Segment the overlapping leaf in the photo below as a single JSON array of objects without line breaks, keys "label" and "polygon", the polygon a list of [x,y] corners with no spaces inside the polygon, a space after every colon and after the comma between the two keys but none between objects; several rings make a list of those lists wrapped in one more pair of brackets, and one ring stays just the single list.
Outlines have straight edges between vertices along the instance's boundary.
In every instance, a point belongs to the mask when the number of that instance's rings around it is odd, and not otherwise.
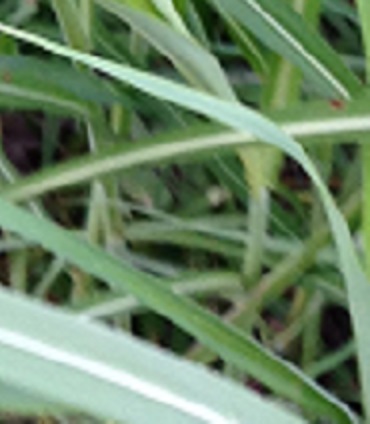
[{"label": "overlapping leaf", "polygon": [[225,75],[216,59],[202,47],[192,39],[183,35],[167,24],[154,16],[136,10],[125,5],[118,0],[96,0],[102,7],[114,14],[131,25],[153,45],[170,59],[181,73],[196,87],[206,90],[223,98],[233,99],[234,95]]},{"label": "overlapping leaf", "polygon": [[61,63],[55,63],[31,57],[11,56],[0,56],[0,106],[9,107],[28,108],[82,116],[87,116],[93,103],[98,104],[111,104],[115,99],[115,95],[105,87],[98,78],[88,75],[83,76],[72,68]]},{"label": "overlapping leaf", "polygon": [[[335,205],[329,193],[311,162],[299,145],[272,123],[255,112],[235,103],[224,101],[163,79],[89,55],[77,52],[33,35],[1,25],[0,29],[8,34],[33,43],[54,53],[79,61],[155,96],[173,102],[230,126],[239,131],[251,133],[256,137],[284,150],[301,164],[312,179],[319,192],[330,222],[340,255],[342,268],[347,282],[355,328],[361,348],[361,366],[366,370],[368,366],[365,360],[370,354],[366,341],[368,332],[367,317],[364,307],[370,300],[370,287],[358,263],[347,226]],[[254,372],[256,363],[252,364],[256,358],[262,367],[257,375],[261,380],[271,378],[272,374],[267,371],[268,357],[263,355],[260,349],[253,354],[254,348],[245,341],[238,340],[239,334],[223,327],[219,321],[209,316],[206,321],[201,318],[204,312],[195,313],[194,307],[191,315],[188,307],[181,307],[181,302],[175,300],[169,293],[159,292],[159,288],[151,284],[145,284],[141,293],[137,292],[141,279],[137,279],[131,274],[132,279],[125,280],[126,287],[154,308],[163,312],[162,308],[166,307],[168,316],[198,337],[222,355],[244,369],[249,362],[249,372]],[[289,396],[304,404],[315,405],[316,412],[331,414],[339,422],[349,422],[350,418],[330,399],[307,382],[302,386],[303,381],[283,367],[279,370],[285,374],[286,378],[279,378],[278,386],[281,393],[289,392]],[[60,232],[56,238],[56,228],[47,230],[47,223],[40,221],[38,226],[41,231],[36,230],[34,220],[31,225],[22,225],[22,232],[25,236],[41,242],[56,252],[62,249],[65,255],[76,250],[74,245],[76,241]],[[99,264],[89,257],[94,248],[87,250],[81,246],[71,260],[81,266],[87,261],[90,272],[112,281],[116,281],[118,270],[122,267],[116,268],[110,258],[100,255]],[[2,203],[0,218],[1,222],[8,230],[19,231],[19,221],[29,219],[24,215],[19,217],[17,226],[7,215],[10,205]],[[302,389],[296,390],[291,383],[286,383],[288,377],[293,379]],[[109,270],[114,271],[110,278],[106,278]],[[14,217],[16,212],[14,208],[10,214]],[[266,363],[261,362],[265,356]],[[217,343],[214,337],[217,332]]]},{"label": "overlapping leaf", "polygon": [[[111,332],[96,324],[89,324],[73,317],[1,290],[0,295],[1,314],[0,333],[0,358],[2,366],[0,372],[2,379],[23,389],[18,392],[19,397],[25,401],[22,412],[42,413],[63,411],[61,404],[75,412],[88,412],[104,418],[137,424],[157,422],[166,423],[197,424],[206,423],[229,424],[254,422],[299,424],[304,422],[274,405],[263,401],[258,396],[204,370],[174,358],[126,335]],[[11,387],[5,398],[0,401],[0,410],[6,410],[5,401],[14,406],[16,390]],[[47,399],[52,405],[45,403],[42,398]],[[33,396],[27,395],[27,391],[32,391]]]},{"label": "overlapping leaf", "polygon": [[[2,195],[8,199],[15,201],[24,201],[56,189],[75,185],[102,175],[126,170],[148,164],[163,163],[173,158],[191,161],[203,155],[206,157],[217,152],[227,151],[244,146],[252,142],[256,142],[256,138],[252,135],[247,135],[231,131],[215,124],[208,124],[190,129],[168,133],[159,137],[152,137],[147,140],[137,141],[134,147],[114,147],[98,154],[71,160],[67,162],[45,169],[3,189]],[[325,138],[334,139],[338,142],[351,140],[361,134],[366,134],[370,129],[369,94],[365,92],[365,95],[350,103],[342,110],[333,109],[327,102],[315,102],[309,106],[297,107],[278,112],[272,115],[281,126],[283,130],[303,143],[313,141],[318,142]]]},{"label": "overlapping leaf", "polygon": [[325,93],[329,97],[341,97],[349,99],[351,95],[360,91],[361,85],[354,75],[347,69],[338,56],[325,42],[304,20],[301,16],[293,11],[287,2],[266,0],[207,0],[219,10],[221,14],[231,16],[245,28],[250,31],[267,46],[275,51],[299,67],[314,84],[321,94]]}]

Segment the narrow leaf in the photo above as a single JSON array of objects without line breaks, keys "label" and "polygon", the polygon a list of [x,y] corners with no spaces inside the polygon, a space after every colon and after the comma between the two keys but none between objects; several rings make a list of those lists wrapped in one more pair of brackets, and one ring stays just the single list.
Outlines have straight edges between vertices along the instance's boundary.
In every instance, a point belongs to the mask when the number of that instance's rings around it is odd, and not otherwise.
[{"label": "narrow leaf", "polygon": [[30,57],[20,56],[2,56],[0,58],[0,106],[28,109],[50,110],[61,113],[85,116],[89,113],[89,109],[93,103],[108,104],[115,100],[115,96],[103,85],[99,79],[92,76],[83,76],[71,67],[61,63],[55,63]]},{"label": "narrow leaf", "polygon": [[[30,42],[56,54],[73,59],[104,72],[111,76],[127,83],[161,99],[170,101],[190,110],[195,111],[244,133],[252,134],[256,137],[283,150],[298,162],[308,174],[318,191],[331,226],[339,254],[341,267],[346,280],[355,332],[358,337],[360,367],[366,375],[370,374],[364,371],[370,371],[370,364],[368,360],[370,356],[370,344],[365,341],[370,337],[368,325],[367,306],[370,301],[370,287],[356,256],[348,227],[327,188],[321,179],[312,162],[301,147],[292,138],[282,131],[274,124],[256,112],[233,102],[228,102],[161,78],[120,65],[110,61],[75,51],[26,32],[1,24],[0,30],[19,39]],[[340,414],[342,420],[346,420],[336,407],[326,398],[316,392],[311,392],[310,397],[315,398],[317,410],[319,406],[332,414]],[[219,342],[214,346],[213,341],[203,334],[205,342],[220,350]],[[182,322],[183,327],[188,329],[189,319],[186,307],[186,322]],[[19,226],[14,227],[14,222],[6,222],[15,231],[19,230]],[[5,225],[6,215],[1,207],[2,220]],[[284,380],[279,380],[279,389],[285,391],[288,387],[280,387]],[[49,232],[42,231],[43,243]],[[237,363],[244,367],[246,358]],[[301,402],[307,402],[307,396],[302,396]],[[178,320],[179,314],[179,309],[174,314]],[[236,360],[234,349],[231,356]],[[226,342],[223,347],[231,348]],[[231,334],[226,330],[225,337]],[[265,373],[261,370],[259,377]],[[296,396],[295,391],[289,395]],[[90,269],[93,264],[89,261]],[[33,237],[38,236],[32,232]],[[151,287],[150,283],[146,288]]]},{"label": "narrow leaf", "polygon": [[[299,424],[304,422],[252,393],[191,364],[177,359],[127,335],[110,331],[97,324],[92,324],[1,289],[0,294],[0,359],[2,366],[0,370],[1,379],[36,394],[34,400],[28,399],[29,409],[33,408],[38,395],[52,402],[64,405],[75,411],[89,412],[103,418],[138,424],[148,424],[154,422],[188,424],[213,423],[228,424],[254,422]],[[58,412],[59,406],[53,412]]]},{"label": "narrow leaf", "polygon": [[[253,340],[232,327],[222,322],[219,318],[200,307],[190,300],[176,295],[158,280],[126,265],[119,260],[109,255],[96,246],[87,243],[59,227],[33,215],[0,199],[0,223],[6,230],[21,234],[26,238],[39,243],[44,247],[94,276],[107,282],[116,293],[130,293],[158,313],[167,317],[200,340],[226,360],[236,365],[283,395],[310,409],[314,414],[331,416],[339,423],[348,423],[352,421],[346,408],[306,377],[296,368],[275,356]],[[46,317],[41,320],[31,319],[24,320],[33,330],[26,333],[35,337],[44,329],[67,341],[68,337],[54,330],[51,319]],[[5,307],[0,307],[2,324],[13,318],[17,321],[21,314],[9,313]],[[105,346],[111,351],[118,352],[108,343],[100,343],[94,337],[94,345]],[[0,377],[14,384],[20,382],[6,379],[0,367]],[[78,352],[85,346],[89,349],[90,342],[85,341],[82,346],[78,345]],[[17,367],[20,377],[24,378],[23,368]],[[15,343],[23,345],[29,341],[19,341],[18,336]],[[3,338],[14,337],[5,331]],[[0,346],[2,338],[1,325],[0,326]],[[148,359],[147,364],[156,363]],[[83,340],[82,334],[76,340]],[[6,304],[11,308],[9,299]],[[53,353],[53,357],[58,357],[57,353]],[[32,348],[32,352],[40,347]],[[169,373],[177,377],[177,373]],[[54,385],[54,380],[48,383]],[[66,334],[73,334],[69,330]],[[5,367],[5,371],[12,367]]]},{"label": "narrow leaf", "polygon": [[114,14],[134,27],[146,40],[170,59],[182,75],[196,87],[218,95],[223,98],[234,100],[234,95],[231,87],[217,60],[206,50],[193,39],[183,35],[164,22],[152,15],[138,11],[125,5],[118,0],[96,0],[103,8]]},{"label": "narrow leaf", "polygon": [[361,85],[354,75],[346,67],[338,56],[315,30],[308,25],[303,18],[290,7],[288,2],[282,1],[260,0],[207,0],[212,4],[224,15],[229,15],[250,31],[266,45],[299,67],[310,80],[314,83],[316,88],[330,97],[341,97],[349,100],[351,95],[360,91]]},{"label": "narrow leaf", "polygon": [[[98,154],[85,156],[45,169],[21,180],[3,189],[2,196],[12,201],[24,201],[56,189],[75,185],[103,175],[127,170],[144,165],[166,162],[174,158],[190,161],[213,155],[216,151],[220,153],[242,147],[257,141],[256,136],[231,131],[219,126],[210,124],[191,130],[169,133],[163,136],[135,142],[135,146],[114,147]],[[283,130],[303,143],[313,141],[320,141],[323,137],[336,138],[340,141],[356,138],[360,134],[366,134],[370,129],[370,111],[368,111],[369,97],[365,96],[349,104],[343,111],[331,109],[327,103],[320,102],[304,106],[302,110],[295,108],[274,114],[275,120],[280,123]]]}]

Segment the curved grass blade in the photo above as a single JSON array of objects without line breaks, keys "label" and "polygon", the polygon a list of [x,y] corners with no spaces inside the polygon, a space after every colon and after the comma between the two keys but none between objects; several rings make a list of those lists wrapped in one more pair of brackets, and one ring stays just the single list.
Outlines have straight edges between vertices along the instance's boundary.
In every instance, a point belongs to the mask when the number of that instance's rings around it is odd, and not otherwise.
[{"label": "curved grass blade", "polygon": [[[98,154],[85,156],[45,169],[12,184],[2,189],[1,196],[13,201],[23,201],[49,192],[58,189],[83,183],[99,176],[127,170],[140,166],[157,163],[163,163],[172,159],[187,161],[198,159],[214,154],[216,151],[220,153],[232,150],[258,141],[255,136],[226,130],[222,127],[210,125],[191,131],[174,132],[157,138],[153,137],[147,140],[137,141],[134,146],[113,147]],[[307,105],[303,116],[296,110],[282,114],[275,115],[285,132],[303,143],[313,137],[319,140],[326,137],[348,140],[370,131],[370,111],[366,112],[368,105],[368,96],[353,102],[344,112],[333,111],[329,109],[327,105],[313,105],[312,110]]]},{"label": "curved grass blade", "polygon": [[322,38],[305,21],[300,15],[294,12],[287,2],[266,0],[207,0],[217,8],[222,15],[230,16],[251,32],[265,44],[301,69],[304,73],[314,84],[321,94],[325,92],[328,97],[341,97],[349,100],[352,95],[359,92],[361,88],[360,82],[343,63],[339,57]]},{"label": "curved grass blade", "polygon": [[217,60],[206,50],[194,40],[180,33],[164,22],[155,17],[129,7],[117,0],[96,0],[99,5],[124,21],[127,22],[151,44],[169,58],[182,75],[196,87],[218,95],[223,98],[232,100],[235,98],[231,87],[224,73]]},{"label": "curved grass blade", "polygon": [[[56,54],[73,59],[99,70],[119,80],[127,83],[156,97],[170,101],[188,109],[220,122],[244,133],[251,134],[260,139],[283,150],[300,164],[307,173],[318,191],[330,223],[338,251],[342,270],[346,281],[352,318],[359,348],[359,359],[361,375],[370,375],[370,364],[368,360],[370,353],[369,333],[367,307],[370,302],[370,287],[356,256],[348,227],[346,223],[335,204],[327,188],[321,179],[312,162],[301,147],[292,138],[282,131],[274,124],[259,114],[241,105],[225,101],[164,79],[124,66],[119,65],[113,62],[76,51],[49,41],[41,37],[0,24],[0,31],[12,36],[31,43]],[[370,402],[370,381],[362,381],[364,390],[365,400]],[[48,234],[42,234],[43,239]],[[323,403],[328,406],[326,399]],[[1,212],[3,220],[4,225],[4,216]]]},{"label": "curved grass blade", "polygon": [[[1,363],[0,376],[2,380],[35,394],[51,402],[76,412],[86,412],[108,419],[135,424],[163,423],[196,424],[208,423],[231,424],[253,422],[303,424],[303,420],[247,390],[218,377],[197,366],[179,360],[123,333],[112,332],[97,324],[93,324],[1,289],[0,294],[0,359]],[[33,402],[27,406],[31,409],[35,407]],[[53,412],[61,410],[57,405]]]},{"label": "curved grass blade", "polygon": [[[346,407],[319,387],[296,368],[275,356],[253,340],[237,330],[222,322],[219,318],[200,307],[190,300],[176,295],[157,279],[127,266],[121,261],[109,255],[96,246],[87,243],[78,237],[7,202],[0,199],[0,224],[7,230],[20,234],[27,239],[40,243],[43,247],[51,251],[99,279],[106,281],[116,293],[129,293],[160,314],[170,319],[220,355],[225,360],[236,365],[278,392],[310,410],[313,414],[327,416],[339,423],[350,423],[354,421]],[[9,319],[20,315],[8,313],[6,307],[1,307],[0,342],[1,346],[1,326],[6,320],[2,314]],[[41,322],[48,324],[43,326],[53,332],[50,319],[45,319]],[[94,344],[100,346],[95,337]],[[110,350],[117,351],[108,344]],[[3,376],[0,368],[0,378]],[[38,331],[36,325],[34,332]]]}]

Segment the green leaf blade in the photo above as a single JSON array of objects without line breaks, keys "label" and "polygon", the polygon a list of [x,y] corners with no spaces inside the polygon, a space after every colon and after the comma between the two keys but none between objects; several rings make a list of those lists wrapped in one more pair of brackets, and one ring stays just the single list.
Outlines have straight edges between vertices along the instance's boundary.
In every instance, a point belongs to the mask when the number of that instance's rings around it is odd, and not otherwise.
[{"label": "green leaf blade", "polygon": [[84,322],[79,319],[1,290],[0,294],[1,314],[0,337],[0,356],[3,366],[0,371],[1,378],[28,390],[33,390],[51,401],[58,401],[76,411],[89,412],[101,417],[136,424],[156,422],[190,424],[211,423],[228,424],[253,422],[303,424],[302,420],[261,399],[257,396],[213,375],[205,370],[176,359],[128,336],[111,332],[99,325]]},{"label": "green leaf blade", "polygon": [[230,15],[243,26],[250,31],[265,44],[299,67],[310,80],[314,82],[321,94],[325,93],[329,97],[350,99],[352,95],[360,92],[361,85],[358,79],[348,70],[339,57],[305,21],[301,16],[293,11],[286,2],[278,2],[267,0],[231,0],[227,2],[220,0],[208,0],[223,14]]}]

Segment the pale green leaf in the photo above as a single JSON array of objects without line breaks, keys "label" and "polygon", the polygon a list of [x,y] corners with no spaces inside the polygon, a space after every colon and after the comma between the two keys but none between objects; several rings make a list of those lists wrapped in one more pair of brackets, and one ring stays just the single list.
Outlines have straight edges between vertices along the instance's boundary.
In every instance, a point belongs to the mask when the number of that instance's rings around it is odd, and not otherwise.
[{"label": "pale green leaf", "polygon": [[147,41],[164,54],[171,60],[182,75],[194,86],[227,99],[234,99],[234,95],[225,75],[216,59],[206,50],[192,39],[181,34],[169,25],[152,15],[138,11],[123,4],[118,0],[96,0],[103,8],[114,14],[134,27]]},{"label": "pale green leaf", "polygon": [[[1,363],[0,376],[2,380],[33,394],[24,406],[31,412],[37,401],[38,396],[76,411],[87,412],[108,419],[135,424],[159,422],[164,423],[193,424],[208,423],[227,424],[255,422],[300,424],[304,422],[271,403],[265,401],[246,389],[239,387],[200,368],[185,362],[122,333],[112,332],[97,324],[92,324],[1,289],[0,294],[0,359]],[[11,392],[7,394],[9,402],[16,402],[15,393]],[[43,411],[60,412],[59,406],[52,410],[46,404]]]},{"label": "pale green leaf", "polygon": [[293,11],[287,1],[255,0],[207,0],[212,4],[222,13],[232,17],[243,26],[250,31],[266,45],[299,67],[310,80],[315,83],[315,87],[321,94],[325,94],[330,97],[342,97],[348,100],[353,93],[358,93],[361,88],[360,82],[345,66],[339,57],[313,28],[309,26],[299,14]]},{"label": "pale green leaf", "polygon": [[[349,294],[349,300],[359,351],[360,366],[364,375],[369,375],[370,369],[370,364],[367,359],[370,355],[370,343],[366,343],[370,336],[367,321],[367,306],[370,301],[370,286],[358,262],[354,249],[348,227],[336,206],[329,192],[317,172],[312,162],[301,147],[292,138],[282,131],[274,124],[259,114],[241,105],[219,99],[161,78],[156,77],[110,61],[78,52],[36,36],[1,24],[0,30],[6,33],[39,46],[56,54],[73,59],[104,72],[109,75],[162,99],[167,100],[216,120],[246,134],[252,134],[259,139],[282,149],[298,162],[305,170],[312,180],[318,191],[331,225],[338,250],[340,258],[341,267],[345,277]],[[324,411],[338,414],[339,410],[326,398],[316,392],[311,392],[310,397],[316,398],[316,410],[321,406]],[[40,241],[45,244],[48,239],[55,249],[55,238],[49,234],[46,229],[38,236],[34,230],[27,229],[28,237],[34,238],[41,237]],[[7,219],[5,202],[1,209],[1,217],[3,225],[10,230],[19,231],[19,226]],[[150,293],[148,289],[153,285],[147,284],[146,293],[139,294],[152,301],[159,295],[157,291]],[[215,348],[220,349],[219,343],[214,344],[209,332],[202,334],[203,340]],[[234,350],[231,355],[240,367],[245,364],[246,357],[240,358]],[[190,327],[188,310],[186,307],[187,322],[181,322],[185,329]],[[167,294],[162,293],[158,308],[163,306]],[[58,244],[59,248],[66,248],[71,239]],[[105,268],[101,259],[96,272],[101,272]],[[177,306],[176,312],[172,318],[179,320],[180,313]],[[222,343],[223,349],[230,349],[230,343]],[[281,379],[279,385],[279,390],[287,391],[287,387],[281,387]],[[299,402],[307,402],[307,397],[303,395]],[[132,293],[138,287],[137,283],[131,287]],[[89,270],[95,265],[89,259]],[[290,395],[295,397],[298,393],[294,390]],[[26,228],[22,228],[22,233],[26,236]],[[221,332],[221,325],[217,320],[217,326]],[[226,331],[224,335],[230,338],[230,333]],[[75,257],[71,259],[75,261],[82,259]],[[347,421],[342,414],[340,420]],[[171,297],[172,305],[177,302]],[[263,370],[260,370],[259,379],[263,374]],[[196,329],[192,327],[193,335]]]}]

